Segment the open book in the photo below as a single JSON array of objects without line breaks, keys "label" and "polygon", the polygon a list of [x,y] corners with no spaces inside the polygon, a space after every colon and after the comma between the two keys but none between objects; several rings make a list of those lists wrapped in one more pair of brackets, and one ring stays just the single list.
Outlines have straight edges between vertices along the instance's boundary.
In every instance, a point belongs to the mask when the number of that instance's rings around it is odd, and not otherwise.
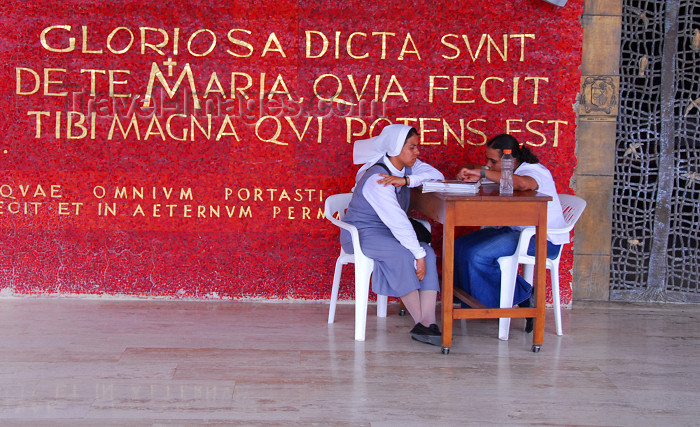
[{"label": "open book", "polygon": [[456,180],[438,180],[434,181],[428,181],[423,183],[423,193],[434,192],[461,194],[475,194],[479,192],[480,185],[481,185],[479,181],[475,182],[467,182]]}]

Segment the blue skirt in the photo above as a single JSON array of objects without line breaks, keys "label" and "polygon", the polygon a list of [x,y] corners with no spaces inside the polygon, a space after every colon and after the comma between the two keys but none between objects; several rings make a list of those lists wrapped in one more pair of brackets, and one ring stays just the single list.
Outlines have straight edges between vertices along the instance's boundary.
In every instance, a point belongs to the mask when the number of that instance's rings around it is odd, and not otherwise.
[{"label": "blue skirt", "polygon": [[[492,308],[500,308],[500,289],[501,273],[497,258],[514,254],[519,240],[520,232],[509,227],[501,227],[499,228],[484,228],[468,234],[456,240],[455,245],[454,286],[462,289],[487,307]],[[518,275],[515,290],[513,304],[517,305],[530,298],[532,291],[532,285]],[[560,246],[547,241],[547,258],[554,259],[559,254]],[[529,244],[528,254],[534,255],[534,246],[535,242],[534,235]]]},{"label": "blue skirt", "polygon": [[[412,253],[402,245],[393,235],[388,228],[384,229],[359,229],[360,244],[365,255],[374,260],[375,264],[372,276],[372,289],[376,294],[397,297],[401,297],[415,290],[432,290],[439,291],[439,283],[437,271],[435,252],[427,243],[419,242],[426,252],[426,274],[423,280],[419,281],[415,272],[415,259]],[[350,233],[341,229],[340,243],[347,253],[354,253]]]}]

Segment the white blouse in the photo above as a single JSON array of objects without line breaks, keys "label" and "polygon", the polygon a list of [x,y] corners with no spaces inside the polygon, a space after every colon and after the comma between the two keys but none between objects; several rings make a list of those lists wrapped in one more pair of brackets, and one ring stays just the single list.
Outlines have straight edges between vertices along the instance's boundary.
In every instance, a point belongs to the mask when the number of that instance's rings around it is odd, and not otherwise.
[{"label": "white blouse", "polygon": [[[555,183],[550,171],[540,163],[535,164],[523,163],[513,172],[518,175],[532,177],[538,185],[537,192],[550,196],[553,200],[548,202],[547,216],[548,240],[554,244],[561,245],[569,243],[570,237],[568,232],[562,233],[554,233],[550,230],[565,228],[567,224],[564,218]],[[515,229],[522,229],[525,227],[512,227]]]},{"label": "white blouse", "polygon": [[[426,256],[425,250],[420,246],[413,228],[405,212],[401,209],[396,196],[399,188],[389,185],[385,186],[378,183],[380,176],[378,179],[372,178],[366,180],[362,189],[365,198],[394,236],[403,246],[410,250],[416,259],[420,259]],[[444,175],[432,166],[417,159],[408,178],[410,182],[409,188],[417,187],[427,180],[444,180]],[[401,170],[396,169],[386,155],[382,161],[391,171],[392,176],[405,177],[405,168]]]}]

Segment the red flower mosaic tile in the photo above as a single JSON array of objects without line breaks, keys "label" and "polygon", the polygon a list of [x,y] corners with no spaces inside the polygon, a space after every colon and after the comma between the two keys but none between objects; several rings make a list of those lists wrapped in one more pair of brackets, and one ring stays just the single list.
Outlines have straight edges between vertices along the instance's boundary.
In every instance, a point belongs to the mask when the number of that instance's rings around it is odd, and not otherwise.
[{"label": "red flower mosaic tile", "polygon": [[[328,298],[337,246],[337,230],[320,215],[326,196],[351,189],[356,169],[351,163],[352,141],[377,133],[388,123],[405,122],[418,128],[423,135],[422,158],[452,176],[464,162],[482,160],[485,137],[509,131],[533,150],[552,171],[561,192],[571,193],[570,182],[575,165],[575,105],[579,87],[582,34],[579,19],[584,2],[572,0],[562,9],[538,0],[497,1],[484,10],[482,1],[420,1],[410,4],[336,1],[170,2],[140,1],[28,1],[8,0],[1,5],[0,64],[0,232],[3,241],[0,286],[21,294],[118,294],[183,298]],[[570,303],[571,247],[563,253],[562,300]],[[351,297],[351,272],[347,271],[341,297]]]}]

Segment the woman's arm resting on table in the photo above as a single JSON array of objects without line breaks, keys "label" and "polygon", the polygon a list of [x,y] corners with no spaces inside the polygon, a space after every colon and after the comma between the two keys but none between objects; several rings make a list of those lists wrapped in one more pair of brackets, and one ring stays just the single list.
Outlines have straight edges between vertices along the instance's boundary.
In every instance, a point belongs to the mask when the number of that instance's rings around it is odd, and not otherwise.
[{"label": "woman's arm resting on table", "polygon": [[444,180],[445,178],[443,174],[438,170],[432,166],[418,159],[412,167],[412,173],[408,176],[409,180],[409,187],[412,188],[417,187],[423,184],[423,182],[430,180]]},{"label": "woman's arm resting on table", "polygon": [[[531,190],[536,190],[540,187],[535,179],[529,176],[513,174],[513,188],[518,191]],[[481,177],[482,169],[476,169],[462,168],[458,174],[457,178],[464,181],[473,182],[478,181]],[[501,175],[500,171],[495,171],[487,169],[483,169],[484,177],[496,183],[500,182]]]},{"label": "woman's arm resting on table", "polygon": [[378,183],[385,186],[392,185],[397,188],[402,186],[407,185],[408,179],[407,177],[402,177],[385,174],[378,174],[382,177],[378,181]]},{"label": "woman's arm resting on table", "polygon": [[[522,175],[518,175],[514,174],[513,177],[513,186],[514,190],[520,191],[529,190],[538,190],[539,186],[536,180],[529,176]],[[500,179],[500,172],[499,174],[499,181]]]}]

